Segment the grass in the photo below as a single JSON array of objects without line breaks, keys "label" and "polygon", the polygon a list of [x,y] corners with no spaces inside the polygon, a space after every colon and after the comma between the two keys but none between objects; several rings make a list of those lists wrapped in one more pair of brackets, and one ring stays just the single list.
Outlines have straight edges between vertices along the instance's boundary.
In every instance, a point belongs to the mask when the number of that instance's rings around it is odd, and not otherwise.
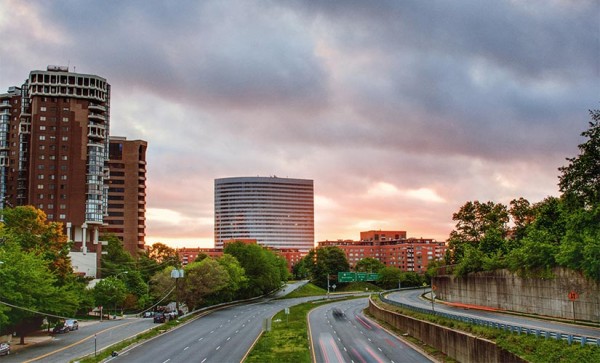
[{"label": "grass", "polygon": [[319,287],[311,283],[307,283],[284,297],[284,299],[291,298],[306,297],[317,296],[321,296],[326,294],[326,290]]},{"label": "grass", "polygon": [[272,330],[269,332],[264,332],[244,362],[249,363],[278,362],[311,363],[312,359],[310,352],[307,323],[307,315],[309,311],[318,306],[333,302],[327,299],[327,301],[309,302],[293,306],[289,308],[290,314],[286,315],[285,311],[281,311],[274,316],[272,320]]},{"label": "grass", "polygon": [[383,290],[379,287],[369,282],[353,282],[351,283],[343,284],[334,291],[338,292],[378,292]]},{"label": "grass", "polygon": [[427,314],[422,314],[409,310],[386,304],[380,301],[377,296],[372,296],[374,300],[378,305],[383,306],[388,310],[393,311],[421,320],[427,321],[457,330],[463,331],[480,337],[494,341],[499,347],[518,355],[529,362],[537,363],[554,362],[574,363],[589,362],[600,362],[600,348],[588,345],[583,347],[578,343],[574,343],[570,345],[564,340],[537,338],[531,335],[520,335],[502,330],[473,325],[454,320]]}]

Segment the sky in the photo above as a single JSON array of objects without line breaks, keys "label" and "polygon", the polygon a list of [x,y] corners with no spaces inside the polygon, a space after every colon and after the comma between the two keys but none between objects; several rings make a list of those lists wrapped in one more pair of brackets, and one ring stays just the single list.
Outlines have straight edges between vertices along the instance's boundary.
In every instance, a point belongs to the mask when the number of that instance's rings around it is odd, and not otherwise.
[{"label": "sky", "polygon": [[315,240],[358,239],[361,230],[405,230],[409,236],[446,240],[455,225],[451,215],[468,201],[492,201],[506,204],[520,196],[537,203],[548,196],[558,196],[558,168],[567,164],[566,158],[576,156],[590,120],[589,109],[600,109],[600,2],[594,0],[334,1],[302,0],[276,1],[228,0],[182,1],[108,1],[0,0],[0,92],[22,84],[31,70],[45,70],[47,65],[67,65],[72,72],[100,75],[111,84],[111,135],[148,141],[146,244],[162,242],[174,247],[213,247],[214,178],[245,176],[274,176],[315,180]]}]

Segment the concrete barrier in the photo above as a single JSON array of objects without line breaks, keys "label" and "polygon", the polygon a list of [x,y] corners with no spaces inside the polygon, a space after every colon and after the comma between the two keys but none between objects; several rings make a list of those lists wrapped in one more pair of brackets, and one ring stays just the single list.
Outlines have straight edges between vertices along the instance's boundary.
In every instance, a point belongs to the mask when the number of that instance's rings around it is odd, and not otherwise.
[{"label": "concrete barrier", "polygon": [[463,332],[453,330],[449,328],[432,323],[420,320],[391,311],[378,306],[370,299],[369,302],[369,312],[378,319],[384,321],[398,329],[405,332],[426,344],[435,348],[452,358],[460,362],[518,363],[527,362],[516,355],[497,346],[494,342]]}]

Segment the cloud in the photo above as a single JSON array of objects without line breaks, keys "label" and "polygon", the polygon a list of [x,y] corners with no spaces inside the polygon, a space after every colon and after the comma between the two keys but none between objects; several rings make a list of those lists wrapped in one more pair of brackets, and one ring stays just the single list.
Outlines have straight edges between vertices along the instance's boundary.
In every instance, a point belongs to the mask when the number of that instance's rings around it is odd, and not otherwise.
[{"label": "cloud", "polygon": [[598,108],[600,39],[597,30],[597,1],[424,1],[179,1],[176,5],[157,1],[52,1],[0,2],[0,88],[21,84],[30,71],[51,64],[70,65],[73,71],[101,75],[112,85],[111,134],[148,141],[147,240],[210,241],[212,237],[213,179],[231,176],[276,175],[315,180],[316,239],[358,238],[360,229],[406,229],[411,236],[445,239],[453,227],[451,215],[468,200],[492,200],[505,203],[522,195],[534,202],[557,193],[558,167],[575,154],[589,119],[588,109]]}]

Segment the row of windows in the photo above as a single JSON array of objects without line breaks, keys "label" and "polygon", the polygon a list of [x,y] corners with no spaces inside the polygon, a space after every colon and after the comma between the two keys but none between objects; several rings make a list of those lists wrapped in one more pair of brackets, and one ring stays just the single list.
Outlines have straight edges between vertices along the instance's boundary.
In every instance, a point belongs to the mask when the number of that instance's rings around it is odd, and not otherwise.
[{"label": "row of windows", "polygon": [[[58,119],[56,117],[52,116],[39,116],[39,121],[47,121],[54,122]],[[62,122],[69,122],[69,117],[62,117]],[[41,111],[46,111],[46,107],[41,107]],[[40,125],[40,131],[41,129],[42,131],[41,127],[44,125]],[[68,131],[68,126],[67,129]],[[68,109],[67,110],[68,112]]]},{"label": "row of windows", "polygon": [[[65,200],[67,199],[67,195],[65,194],[60,194],[59,198]],[[55,196],[54,194],[47,194],[47,198],[53,200]],[[43,194],[39,194],[37,195],[38,199],[44,199],[45,195]]]},{"label": "row of windows", "polygon": [[[46,140],[46,136],[48,136],[48,140],[52,141],[56,141],[56,136],[52,135],[39,135],[39,137],[38,137],[40,141],[44,141]],[[68,141],[68,136],[62,136],[61,139],[63,141]]]}]

